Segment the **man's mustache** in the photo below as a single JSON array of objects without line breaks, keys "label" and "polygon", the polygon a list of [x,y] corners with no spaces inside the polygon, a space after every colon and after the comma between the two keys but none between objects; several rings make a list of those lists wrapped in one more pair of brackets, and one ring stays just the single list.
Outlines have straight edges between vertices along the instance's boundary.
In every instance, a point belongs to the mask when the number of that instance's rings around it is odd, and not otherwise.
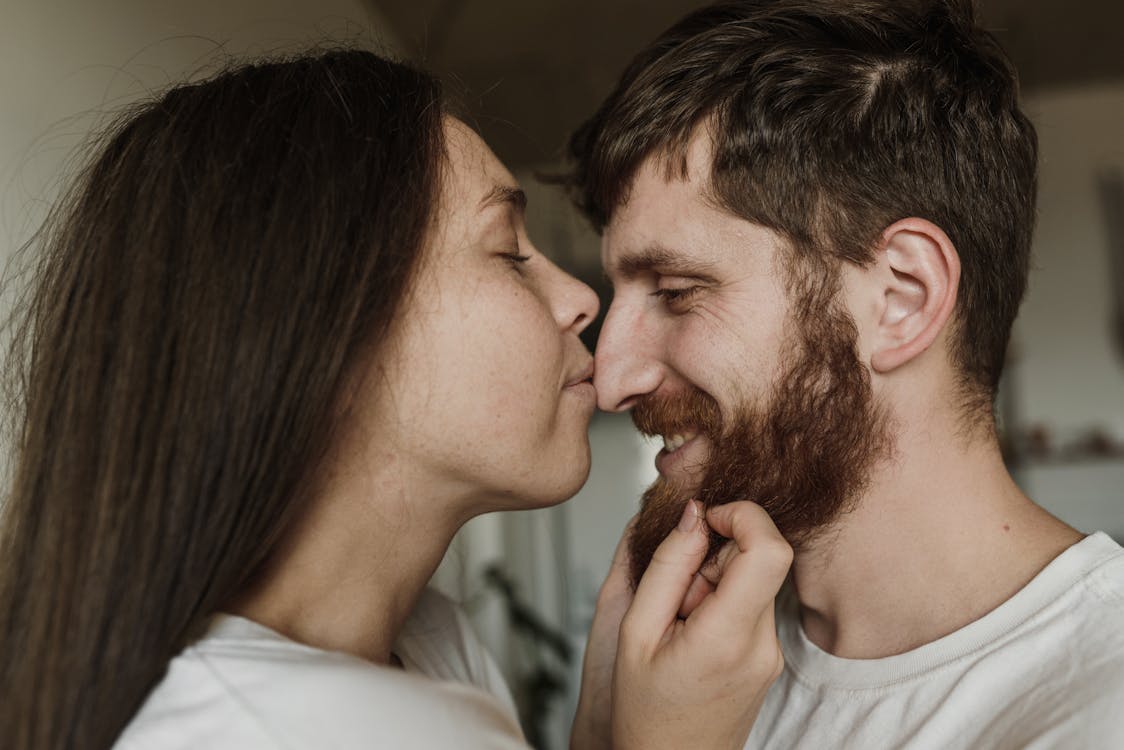
[{"label": "man's mustache", "polygon": [[723,436],[723,421],[718,403],[713,397],[696,388],[689,388],[680,394],[657,397],[653,395],[645,396],[635,404],[631,411],[631,416],[636,427],[642,434],[653,437],[680,434],[689,430],[713,438]]}]

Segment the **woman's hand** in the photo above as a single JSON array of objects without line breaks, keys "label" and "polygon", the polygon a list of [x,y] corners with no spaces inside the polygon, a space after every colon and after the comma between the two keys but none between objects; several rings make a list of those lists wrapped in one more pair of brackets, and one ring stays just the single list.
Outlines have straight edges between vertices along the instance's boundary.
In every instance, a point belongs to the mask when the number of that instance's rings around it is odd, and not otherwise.
[{"label": "woman's hand", "polygon": [[[792,551],[763,510],[753,503],[739,502],[713,508],[706,516],[711,528],[732,540],[703,577],[698,571],[707,550],[707,524],[699,515],[699,505],[690,502],[679,525],[659,547],[633,598],[627,583],[627,545],[623,539],[599,599],[584,666],[582,691],[571,748],[680,748],[685,747],[742,748],[767,691],[784,666],[773,619],[773,602],[791,563]],[[619,620],[619,644],[610,631]],[[612,666],[611,690],[607,679],[609,662]]]},{"label": "woman's hand", "polygon": [[635,516],[627,525],[617,546],[609,573],[600,590],[583,660],[581,691],[570,740],[571,750],[607,750],[612,747],[612,727],[611,720],[613,671],[617,655],[617,645],[621,623],[633,600],[633,592],[629,580],[628,540],[635,522]]}]

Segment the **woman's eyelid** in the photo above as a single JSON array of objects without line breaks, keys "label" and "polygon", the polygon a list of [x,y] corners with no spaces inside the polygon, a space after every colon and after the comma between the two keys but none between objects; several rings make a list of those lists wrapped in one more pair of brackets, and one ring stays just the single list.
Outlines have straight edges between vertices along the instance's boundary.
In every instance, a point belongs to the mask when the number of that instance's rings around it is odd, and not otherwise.
[{"label": "woman's eyelid", "polygon": [[521,258],[530,254],[527,251],[529,244],[525,232],[520,231],[513,223],[510,233],[505,235],[500,244],[504,249],[499,254],[505,257],[516,258]]},{"label": "woman's eyelid", "polygon": [[532,254],[519,244],[509,245],[507,250],[501,251],[496,254],[509,264],[522,272],[524,265],[532,259]]}]

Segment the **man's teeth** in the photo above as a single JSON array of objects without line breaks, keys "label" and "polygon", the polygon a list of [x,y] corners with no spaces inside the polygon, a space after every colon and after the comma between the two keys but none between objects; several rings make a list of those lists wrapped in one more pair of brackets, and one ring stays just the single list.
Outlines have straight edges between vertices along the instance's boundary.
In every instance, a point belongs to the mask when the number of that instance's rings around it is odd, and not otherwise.
[{"label": "man's teeth", "polygon": [[664,444],[664,450],[670,453],[676,451],[684,444],[695,436],[692,434],[684,435],[680,434],[676,434],[671,436],[662,436]]}]

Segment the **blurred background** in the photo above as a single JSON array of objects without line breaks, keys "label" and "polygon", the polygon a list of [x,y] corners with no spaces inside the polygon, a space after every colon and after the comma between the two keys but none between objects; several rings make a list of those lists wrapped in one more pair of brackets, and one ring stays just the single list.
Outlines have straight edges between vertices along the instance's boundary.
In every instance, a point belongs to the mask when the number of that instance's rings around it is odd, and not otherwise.
[{"label": "blurred background", "polygon": [[[290,51],[323,41],[358,44],[420,62],[444,78],[455,101],[529,192],[529,231],[538,246],[607,296],[600,280],[598,241],[556,190],[537,184],[534,175],[557,167],[567,133],[593,111],[631,56],[669,24],[700,3],[681,0],[197,0],[0,0],[0,255],[6,260],[29,241],[81,156],[80,144],[120,106],[182,80],[205,75],[228,58]],[[1082,531],[1104,530],[1124,540],[1124,130],[1124,57],[1118,31],[1124,24],[1124,3],[1092,0],[1077,4],[1043,0],[981,0],[983,18],[1009,50],[1022,75],[1026,109],[1038,127],[1042,152],[1040,213],[1030,290],[1015,329],[999,406],[1005,444],[1014,475],[1030,496]],[[657,449],[637,438],[626,415],[597,415],[591,432],[595,466],[588,485],[575,499],[555,509],[476,519],[458,537],[435,582],[464,603],[517,692],[529,736],[540,748],[565,748],[584,638],[596,593],[622,528],[636,508],[640,492],[655,476],[652,460]]]}]

